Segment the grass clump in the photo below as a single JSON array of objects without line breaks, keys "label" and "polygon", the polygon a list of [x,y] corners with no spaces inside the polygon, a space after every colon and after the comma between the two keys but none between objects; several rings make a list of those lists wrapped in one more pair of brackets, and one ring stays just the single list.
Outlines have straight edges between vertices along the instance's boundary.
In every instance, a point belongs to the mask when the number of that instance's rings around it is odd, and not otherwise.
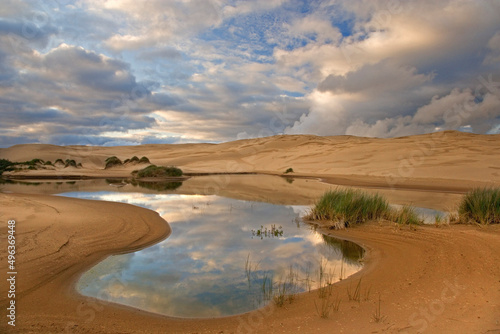
[{"label": "grass clump", "polygon": [[347,227],[351,225],[359,224],[371,220],[388,217],[390,212],[389,204],[384,198],[377,194],[373,195],[366,194],[357,190],[347,189],[343,190],[328,191],[322,196],[310,213],[309,218],[315,220],[330,220],[338,222],[339,227]]},{"label": "grass clump", "polygon": [[386,316],[381,314],[381,297],[379,293],[378,304],[372,316],[373,321],[376,323],[382,322],[385,320]]},{"label": "grass clump", "polygon": [[116,166],[120,166],[123,164],[121,160],[115,156],[114,156],[107,158],[105,161],[105,169],[107,169]]},{"label": "grass clump", "polygon": [[285,174],[292,173],[294,172],[293,168],[288,168],[285,172]]},{"label": "grass clump", "polygon": [[477,188],[467,193],[464,197],[459,205],[458,212],[458,220],[462,223],[476,223],[484,225],[493,224],[500,224],[500,188]]},{"label": "grass clump", "polygon": [[394,209],[390,207],[386,199],[377,194],[368,194],[359,190],[347,189],[326,192],[319,200],[311,211],[307,218],[311,220],[328,220],[335,223],[331,228],[343,228],[366,222],[372,220],[384,219],[406,225],[418,225],[423,223],[423,219],[416,213],[415,209],[409,206],[405,206],[399,209]]},{"label": "grass clump", "polygon": [[406,225],[418,225],[423,224],[423,219],[418,215],[413,207],[406,205],[398,209],[393,211],[392,215],[391,220],[399,224]]},{"label": "grass clump", "polygon": [[167,167],[152,165],[149,166],[137,172],[137,177],[141,178],[150,177],[179,177],[183,175],[183,174],[182,170],[176,167]]}]

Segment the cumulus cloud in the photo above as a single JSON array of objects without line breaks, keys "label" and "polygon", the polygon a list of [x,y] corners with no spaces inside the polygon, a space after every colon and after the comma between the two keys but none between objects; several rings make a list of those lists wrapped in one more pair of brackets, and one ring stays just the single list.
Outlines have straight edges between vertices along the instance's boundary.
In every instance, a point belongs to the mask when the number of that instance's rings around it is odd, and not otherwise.
[{"label": "cumulus cloud", "polygon": [[437,130],[462,129],[470,129],[474,132],[479,133],[486,133],[494,129],[494,123],[500,121],[500,96],[489,93],[485,94],[481,99],[474,95],[473,91],[469,89],[462,90],[458,89],[454,89],[448,95],[440,97],[434,96],[429,104],[419,108],[413,117],[411,116],[387,118],[382,120],[378,120],[373,124],[368,124],[359,119],[353,122],[346,130],[346,134],[353,135],[373,137],[390,137],[412,135],[412,134],[433,132]]},{"label": "cumulus cloud", "polygon": [[107,144],[153,142],[221,141],[286,133],[308,133],[322,135],[352,134],[386,137],[428,132],[440,129],[466,129],[481,133],[499,131],[498,99],[500,95],[500,2],[492,0],[478,2],[455,0],[438,1],[330,0],[300,2],[288,0],[215,0],[85,1],[44,3],[8,0],[0,10],[0,147],[19,142],[31,142]]},{"label": "cumulus cloud", "polygon": [[[484,133],[489,131],[500,121],[494,111],[498,94],[474,94],[470,90],[482,83],[477,79],[487,71],[499,71],[499,63],[496,55],[499,24],[494,17],[500,13],[500,4],[489,1],[480,4],[456,1],[436,2],[403,2],[392,8],[385,2],[363,1],[344,3],[344,10],[355,12],[357,18],[352,35],[344,38],[337,44],[311,44],[295,50],[275,50],[275,55],[283,67],[293,69],[309,64],[315,69],[313,78],[318,82],[317,91],[330,95],[311,93],[309,97],[313,106],[286,132],[291,133],[315,132],[321,134],[349,134],[387,137],[428,132],[438,129],[460,129],[467,126],[477,132]],[[443,121],[445,110],[472,106],[475,111],[452,121]],[[319,108],[315,105],[324,103],[315,99],[324,100],[327,95],[332,106]],[[326,128],[324,120],[331,126]]]}]

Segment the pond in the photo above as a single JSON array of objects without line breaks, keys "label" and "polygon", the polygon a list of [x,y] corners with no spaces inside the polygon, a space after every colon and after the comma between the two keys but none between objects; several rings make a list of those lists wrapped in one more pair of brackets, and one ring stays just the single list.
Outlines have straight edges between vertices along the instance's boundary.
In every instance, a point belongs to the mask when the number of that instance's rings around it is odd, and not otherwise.
[{"label": "pond", "polygon": [[225,316],[244,313],[266,305],[285,288],[290,293],[297,293],[311,290],[347,277],[361,269],[360,259],[364,250],[355,244],[325,236],[315,231],[307,224],[303,223],[301,217],[309,206],[281,205],[227,198],[214,195],[207,196],[164,193],[135,192],[111,191],[80,191],[61,194],[62,196],[129,203],[157,211],[171,226],[172,234],[162,242],[137,252],[109,257],[82,275],[76,287],[82,294],[169,316],[193,318]]}]

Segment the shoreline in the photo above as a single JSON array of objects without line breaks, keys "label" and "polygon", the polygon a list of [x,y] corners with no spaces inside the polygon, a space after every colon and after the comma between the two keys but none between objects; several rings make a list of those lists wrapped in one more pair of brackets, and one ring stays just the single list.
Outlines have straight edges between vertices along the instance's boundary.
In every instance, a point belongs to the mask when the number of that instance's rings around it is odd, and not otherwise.
[{"label": "shoreline", "polygon": [[185,181],[193,177],[230,176],[250,175],[261,176],[277,176],[286,179],[295,179],[316,180],[329,184],[341,186],[359,187],[369,189],[379,189],[427,191],[432,192],[434,191],[456,193],[465,193],[473,188],[477,188],[493,186],[500,186],[500,182],[492,181],[488,182],[482,181],[447,179],[423,178],[392,178],[392,180],[379,176],[357,175],[334,175],[312,174],[289,174],[266,172],[245,172],[239,173],[208,172],[204,173],[186,173],[181,177],[135,178],[131,176],[127,177],[118,175],[111,175],[107,176],[97,175],[67,175],[63,174],[43,175],[18,175],[8,174],[5,176],[0,176],[0,180],[11,181],[50,181],[67,180],[71,181],[84,180],[99,180],[103,179],[118,180],[132,180],[144,182],[167,182]]},{"label": "shoreline", "polygon": [[[344,329],[348,333],[383,330],[388,332],[413,333],[427,321],[434,329],[426,328],[426,332],[435,333],[451,332],[452,328],[463,330],[463,321],[471,321],[468,332],[480,333],[486,330],[500,331],[500,308],[499,269],[494,264],[500,262],[500,226],[477,227],[461,225],[439,228],[424,226],[412,231],[389,224],[371,223],[341,231],[321,231],[325,234],[356,242],[367,250],[364,265],[360,272],[333,285],[343,299],[339,312],[334,312],[329,319],[322,319],[316,314],[315,305],[319,300],[315,291],[298,295],[293,303],[281,308],[271,305],[255,311],[236,316],[208,319],[188,319],[168,317],[117,304],[109,303],[80,295],[75,288],[75,284],[82,273],[108,256],[122,252],[128,253],[164,239],[171,232],[166,230],[153,232],[148,229],[136,234],[124,244],[118,246],[115,233],[109,234],[105,241],[106,247],[85,257],[85,266],[79,262],[73,263],[60,272],[42,271],[42,276],[50,275],[43,284],[38,284],[25,292],[19,298],[19,326],[15,328],[28,332],[86,332],[103,333],[129,331],[138,332],[160,332],[167,327],[178,333],[194,332],[237,333],[253,332],[257,333],[290,332],[317,332],[318,328],[325,330],[334,325]],[[108,212],[106,219],[120,225],[120,220],[126,215],[121,227],[126,229],[132,219],[128,216],[133,213],[154,218],[150,228],[168,225],[156,213],[145,209],[118,203],[100,202],[46,196],[0,194],[2,205],[13,196],[16,200],[8,207],[16,213],[14,203],[24,200],[38,207],[37,222],[51,220],[55,210],[60,214],[73,216],[72,211],[65,211],[68,205],[81,207],[93,218],[93,211]],[[436,296],[435,287],[436,276],[442,281],[453,278],[460,276],[459,286],[468,286],[469,292],[460,292],[460,297],[468,297],[467,312],[462,310],[459,326],[452,327],[446,317],[429,321],[419,315],[408,329],[408,314],[389,303],[399,302],[408,304],[408,301],[425,306]],[[361,276],[364,284],[371,286],[373,298],[359,303],[347,301],[346,288],[354,286]],[[458,247],[464,247],[462,254],[466,261],[469,273],[464,275],[457,267],[462,265],[443,259],[435,265],[435,255]],[[386,322],[376,323],[370,320],[378,292],[382,295],[382,313],[387,315]],[[488,258],[491,273],[478,278],[476,272],[484,271],[484,266],[475,259],[476,253],[487,252],[489,246],[493,251]],[[37,260],[37,268],[26,267],[20,271],[25,276],[31,271],[54,265],[47,256]],[[447,308],[439,315],[460,310],[463,300],[447,304]],[[109,215],[109,207],[120,206],[120,218]],[[418,270],[433,271],[431,279],[420,276]],[[487,312],[479,309],[481,300],[483,305],[492,306]],[[475,242],[464,240],[463,234],[474,236]],[[413,280],[413,286],[404,285],[407,279]],[[383,273],[388,270],[395,271],[397,275]],[[81,246],[72,251],[82,252]],[[386,283],[392,280],[394,287]],[[252,319],[262,319],[252,323]],[[473,247],[475,251],[466,249]],[[38,249],[32,252],[40,253]],[[489,296],[490,301],[484,301]]]}]

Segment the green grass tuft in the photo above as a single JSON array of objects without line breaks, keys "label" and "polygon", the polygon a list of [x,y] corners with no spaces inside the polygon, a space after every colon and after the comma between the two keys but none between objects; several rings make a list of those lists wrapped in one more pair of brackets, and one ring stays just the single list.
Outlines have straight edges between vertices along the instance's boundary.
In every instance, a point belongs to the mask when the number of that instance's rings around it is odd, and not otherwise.
[{"label": "green grass tuft", "polygon": [[324,194],[316,204],[309,216],[310,219],[317,220],[330,220],[340,222],[343,227],[362,223],[371,220],[387,217],[390,210],[388,202],[384,198],[377,194],[373,195],[366,194],[358,190],[346,189],[348,190],[341,190],[329,191]]},{"label": "green grass tuft", "polygon": [[406,205],[398,209],[393,211],[391,215],[392,216],[390,220],[391,220],[399,224],[406,225],[418,225],[423,224],[423,219],[418,215],[413,207]]},{"label": "green grass tuft", "polygon": [[484,225],[493,224],[500,224],[500,188],[477,188],[467,193],[464,197],[459,205],[458,213],[459,217],[459,222],[464,223],[476,223]]},{"label": "green grass tuft", "polygon": [[311,220],[326,220],[334,222],[333,228],[343,228],[366,222],[372,220],[384,219],[396,222],[400,224],[415,225],[423,223],[423,219],[415,212],[414,208],[409,206],[405,206],[399,209],[392,209],[385,198],[377,194],[368,194],[359,190],[347,189],[327,191],[318,201],[307,218]]}]

